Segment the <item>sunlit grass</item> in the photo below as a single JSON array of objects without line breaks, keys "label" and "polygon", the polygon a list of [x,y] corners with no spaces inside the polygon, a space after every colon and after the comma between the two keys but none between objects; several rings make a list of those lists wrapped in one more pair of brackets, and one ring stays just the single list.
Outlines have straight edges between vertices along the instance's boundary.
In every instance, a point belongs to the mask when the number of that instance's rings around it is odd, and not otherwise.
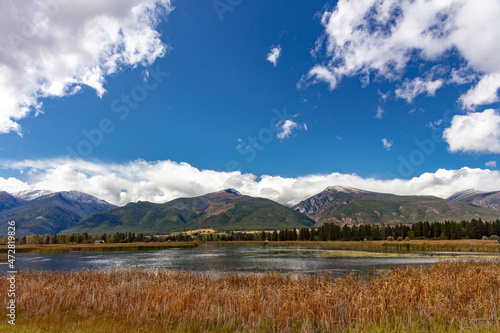
[{"label": "sunlit grass", "polygon": [[333,258],[337,257],[364,258],[413,258],[418,257],[427,258],[431,257],[448,258],[465,259],[480,258],[484,259],[488,258],[493,259],[500,259],[498,254],[492,254],[479,253],[481,254],[463,252],[457,253],[449,253],[447,252],[437,253],[429,251],[413,252],[400,250],[399,252],[379,251],[376,249],[371,250],[358,249],[348,250],[344,249],[340,250],[336,249],[306,247],[298,249],[296,248],[277,247],[269,249],[271,251],[278,252],[285,256],[289,256],[291,255],[309,257],[309,256]]},{"label": "sunlit grass", "polygon": [[[133,243],[119,243],[97,244],[43,244],[21,245],[16,245],[16,252],[19,253],[25,252],[48,253],[60,253],[76,251],[96,251],[100,252],[115,251],[131,251],[154,250],[159,250],[175,248],[194,248],[198,246],[198,243],[188,242],[135,242]],[[5,245],[0,247],[0,255],[7,252],[9,248]]]},{"label": "sunlit grass", "polygon": [[[276,272],[244,274],[233,272],[217,276],[208,274],[164,271],[151,272],[140,270],[103,272],[85,271],[67,273],[59,272],[20,272],[17,279],[17,332],[160,332],[211,332],[230,332],[237,331],[260,332],[276,331],[293,332],[371,331],[378,332],[416,332],[421,331],[444,332],[475,331],[500,332],[500,262],[440,262],[430,266],[399,268],[380,275],[368,276],[350,275],[337,279],[323,274],[307,275],[283,274]],[[6,278],[0,281],[1,314],[5,319],[5,307],[8,300]],[[0,331],[8,331],[9,327],[4,320]]]},{"label": "sunlit grass", "polygon": [[269,242],[268,245],[279,246],[287,245],[292,246],[313,246],[339,248],[356,248],[396,250],[413,251],[437,251],[460,252],[489,252],[496,253],[500,252],[500,244],[492,240],[475,240],[471,239],[463,240],[432,240],[390,241],[340,241],[295,241],[273,242]]}]

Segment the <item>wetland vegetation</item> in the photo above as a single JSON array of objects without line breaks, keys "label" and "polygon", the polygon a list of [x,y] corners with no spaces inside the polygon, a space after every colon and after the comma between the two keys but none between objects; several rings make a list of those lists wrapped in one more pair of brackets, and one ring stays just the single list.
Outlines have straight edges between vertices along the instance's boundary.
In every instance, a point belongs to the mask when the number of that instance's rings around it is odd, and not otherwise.
[{"label": "wetland vegetation", "polygon": [[[460,261],[456,262],[439,262],[429,266],[403,267],[385,272],[362,276],[353,274],[336,278],[323,274],[283,274],[274,271],[244,274],[232,272],[217,275],[189,272],[132,270],[107,272],[85,270],[66,273],[58,271],[23,271],[17,275],[18,288],[17,307],[18,315],[17,332],[106,332],[110,331],[131,332],[143,331],[152,332],[277,332],[418,332],[422,331],[443,332],[473,331],[496,332],[500,331],[500,262],[485,262]],[[0,281],[0,293],[5,295],[9,289],[5,278]],[[2,329],[8,329],[4,322]]]}]

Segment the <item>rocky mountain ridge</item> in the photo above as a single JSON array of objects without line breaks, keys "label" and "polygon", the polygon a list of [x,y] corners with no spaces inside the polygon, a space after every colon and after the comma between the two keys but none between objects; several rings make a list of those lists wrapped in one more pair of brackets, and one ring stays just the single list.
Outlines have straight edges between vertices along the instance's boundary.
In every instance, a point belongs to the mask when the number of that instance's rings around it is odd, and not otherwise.
[{"label": "rocky mountain ridge", "polygon": [[302,201],[291,208],[300,212],[316,221],[316,225],[321,225],[325,223],[347,224],[352,225],[371,223],[385,224],[412,223],[420,221],[470,220],[474,218],[493,219],[500,218],[500,211],[485,208],[458,201],[452,201],[432,196],[401,196],[385,193],[379,193],[344,187],[335,186],[326,188],[325,190]]},{"label": "rocky mountain ridge", "polygon": [[481,207],[492,209],[500,211],[500,191],[485,192],[475,189],[469,189],[462,191],[458,192],[449,197],[448,196],[448,200],[462,202],[467,203]]}]

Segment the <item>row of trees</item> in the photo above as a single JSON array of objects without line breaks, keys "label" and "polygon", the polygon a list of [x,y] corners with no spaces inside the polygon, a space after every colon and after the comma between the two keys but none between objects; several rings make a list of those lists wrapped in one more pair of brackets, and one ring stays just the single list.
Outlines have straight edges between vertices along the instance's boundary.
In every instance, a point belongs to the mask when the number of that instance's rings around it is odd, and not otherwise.
[{"label": "row of trees", "polygon": [[[286,229],[257,233],[234,232],[213,234],[196,234],[190,235],[179,233],[166,236],[159,236],[130,233],[117,233],[113,235],[103,234],[99,236],[94,236],[87,233],[68,235],[51,235],[43,236],[35,235],[25,236],[17,238],[17,244],[50,244],[93,243],[100,241],[108,243],[148,242],[167,241],[256,241],[262,241],[266,240],[273,241],[293,241],[297,240],[306,241],[334,241],[338,240],[349,241],[374,240],[385,240],[391,237],[395,239],[418,238],[433,239],[479,239],[496,235],[500,235],[500,220],[484,222],[480,219],[467,221],[456,222],[452,221],[440,222],[419,222],[410,226],[401,224],[397,225],[379,225],[341,226],[331,223],[327,223],[317,228]],[[0,244],[7,244],[7,236],[0,238]]]},{"label": "row of trees", "polygon": [[331,223],[327,223],[320,227],[315,229],[304,228],[299,230],[298,235],[295,229],[289,230],[281,230],[280,234],[277,238],[274,234],[266,233],[265,239],[270,240],[314,240],[323,241],[340,240],[349,241],[372,240],[385,240],[389,237],[396,239],[412,239],[416,238],[435,239],[479,239],[496,235],[500,235],[500,220],[489,222],[484,222],[480,219],[474,219],[469,222],[468,221],[456,222],[452,221],[440,222],[419,222],[410,226],[401,224],[392,226],[377,225],[341,226]]},{"label": "row of trees", "polygon": [[385,240],[390,237],[394,239],[413,239],[417,238],[422,239],[479,239],[496,235],[500,235],[500,220],[489,222],[484,222],[480,219],[473,219],[469,221],[456,222],[452,221],[440,222],[419,222],[410,226],[402,224],[394,225],[371,225],[349,226],[347,225],[341,226],[331,223],[327,223],[317,228],[285,229],[268,232],[264,231],[259,234],[250,234],[232,233],[228,234],[223,237],[219,235],[195,235],[198,240],[204,241],[227,240],[258,240],[281,241],[293,241],[297,240],[306,241],[338,241]]},{"label": "row of trees", "polygon": [[[94,243],[97,241],[101,241],[105,243],[117,243],[140,242],[154,241],[155,239],[149,236],[143,234],[127,233],[117,233],[109,236],[105,233],[99,236],[94,236],[87,233],[82,234],[62,235],[45,235],[47,236],[33,235],[25,236],[17,238],[17,244],[21,245],[26,244],[69,244],[73,243],[82,244]],[[4,241],[3,237],[0,242],[2,245]]]}]

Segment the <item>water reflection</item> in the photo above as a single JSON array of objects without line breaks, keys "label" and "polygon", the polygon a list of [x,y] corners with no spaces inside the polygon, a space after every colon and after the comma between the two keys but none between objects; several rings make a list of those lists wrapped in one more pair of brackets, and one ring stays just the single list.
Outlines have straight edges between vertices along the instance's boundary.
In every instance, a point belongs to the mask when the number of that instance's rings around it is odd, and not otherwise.
[{"label": "water reflection", "polygon": [[[253,271],[258,272],[269,270],[280,270],[284,272],[310,273],[317,272],[327,272],[331,274],[344,274],[350,271],[365,273],[374,270],[387,269],[403,265],[420,265],[433,263],[441,259],[439,256],[428,257],[422,257],[417,253],[406,253],[407,257],[401,257],[399,253],[384,251],[391,256],[378,257],[366,256],[366,249],[354,256],[347,256],[340,249],[316,248],[293,246],[273,246],[230,244],[202,244],[198,248],[190,249],[174,249],[150,251],[92,252],[73,252],[54,254],[46,254],[24,253],[17,255],[16,266],[18,270],[24,269],[41,270],[60,270],[64,271],[88,269],[95,270],[129,269],[137,267],[141,269],[151,270],[162,269],[199,271],[213,273],[234,270],[245,272]],[[4,263],[0,268],[1,272],[7,272],[7,267]],[[370,251],[372,255],[377,255],[377,251]]]}]

